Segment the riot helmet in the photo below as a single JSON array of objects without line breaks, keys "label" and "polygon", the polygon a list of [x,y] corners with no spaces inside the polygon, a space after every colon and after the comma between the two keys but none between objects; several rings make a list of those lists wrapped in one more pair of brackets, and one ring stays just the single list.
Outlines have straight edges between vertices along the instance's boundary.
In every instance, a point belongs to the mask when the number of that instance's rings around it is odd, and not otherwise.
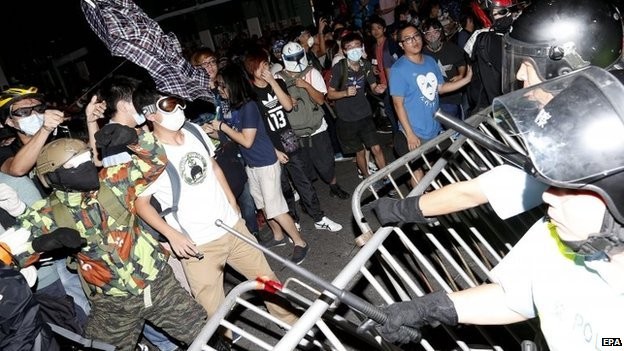
[{"label": "riot helmet", "polygon": [[289,42],[282,48],[282,58],[286,70],[292,72],[302,72],[308,66],[308,62],[305,51],[301,45],[295,42]]},{"label": "riot helmet", "polygon": [[609,72],[599,67],[591,66],[563,76],[495,98],[493,104],[493,113],[497,121],[512,127],[512,132],[520,137],[526,148],[531,167],[528,171],[547,184],[561,188],[584,189],[598,193],[604,200],[610,212],[619,223],[624,224],[624,137],[624,106],[620,103],[624,97],[623,71]]},{"label": "riot helmet", "polygon": [[81,140],[66,138],[62,138],[53,141],[45,145],[42,149],[36,161],[35,170],[39,179],[44,186],[68,192],[86,192],[99,189],[99,180],[97,168],[91,160],[91,154],[89,146]]},{"label": "riot helmet", "polygon": [[526,148],[528,160],[525,164],[525,169],[546,184],[561,188],[591,191],[600,196],[607,207],[600,230],[595,233],[590,233],[587,239],[575,241],[562,241],[576,253],[586,256],[585,260],[603,259],[619,252],[624,248],[624,137],[624,106],[620,103],[624,97],[624,71],[620,70],[609,72],[599,67],[589,66],[569,74],[549,80],[528,88],[512,92],[494,99],[493,112],[496,120],[512,128],[512,132],[518,135]]},{"label": "riot helmet", "polygon": [[502,75],[502,89],[505,93],[521,87],[516,79],[515,74],[522,63],[528,61],[534,66],[541,80],[550,79],[590,65],[608,68],[618,61],[621,55],[623,35],[621,17],[616,7],[606,0],[587,1],[583,0],[547,0],[534,2],[523,10],[521,15],[514,21],[510,32],[505,35],[504,40]]}]

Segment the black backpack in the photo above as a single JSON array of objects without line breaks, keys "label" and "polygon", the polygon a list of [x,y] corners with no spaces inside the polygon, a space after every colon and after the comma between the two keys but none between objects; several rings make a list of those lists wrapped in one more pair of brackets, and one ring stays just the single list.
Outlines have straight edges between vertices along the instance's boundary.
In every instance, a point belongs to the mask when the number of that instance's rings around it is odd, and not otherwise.
[{"label": "black backpack", "polygon": [[0,350],[10,351],[51,350],[59,350],[59,346],[53,338],[49,326],[44,322],[40,311],[40,307],[25,279],[19,271],[0,263]]},{"label": "black backpack", "polygon": [[492,31],[487,31],[478,35],[473,47],[471,59],[473,74],[471,82],[467,87],[467,91],[471,114],[491,105],[495,97],[502,95],[501,80],[503,35]]}]

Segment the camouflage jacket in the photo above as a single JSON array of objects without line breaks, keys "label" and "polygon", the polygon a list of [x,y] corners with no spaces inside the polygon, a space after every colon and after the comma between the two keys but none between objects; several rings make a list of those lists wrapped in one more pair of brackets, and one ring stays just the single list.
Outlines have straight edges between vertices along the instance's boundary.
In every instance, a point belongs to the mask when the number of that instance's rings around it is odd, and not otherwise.
[{"label": "camouflage jacket", "polygon": [[[97,191],[88,193],[69,193],[56,190],[55,194],[61,203],[68,208],[76,222],[75,227],[88,242],[77,255],[80,271],[92,292],[115,296],[139,295],[147,285],[156,278],[166,261],[165,254],[157,240],[137,223],[138,216],[132,215],[127,223],[117,223],[98,202]],[[167,161],[164,149],[151,133],[142,133],[139,137],[139,143],[128,147],[135,152],[130,162],[103,169],[99,172],[101,186],[106,185],[121,198],[130,212],[135,214],[134,199],[164,171]],[[37,237],[51,232],[58,228],[56,224],[50,199],[44,199],[37,202],[18,218],[18,226],[31,231],[27,251],[18,257],[21,264],[28,264],[35,256],[30,242]]]}]

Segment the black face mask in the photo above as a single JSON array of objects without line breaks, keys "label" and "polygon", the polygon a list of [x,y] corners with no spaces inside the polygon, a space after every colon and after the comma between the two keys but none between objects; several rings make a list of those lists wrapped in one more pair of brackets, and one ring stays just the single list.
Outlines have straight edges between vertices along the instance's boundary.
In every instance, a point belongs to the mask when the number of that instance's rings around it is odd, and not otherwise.
[{"label": "black face mask", "polygon": [[504,17],[494,20],[492,27],[496,33],[507,33],[510,29],[513,23],[513,17],[511,14]]},{"label": "black face mask", "polygon": [[100,186],[98,171],[95,165],[91,162],[85,162],[77,167],[69,169],[60,168],[48,175],[49,180],[53,186],[61,190],[69,192],[86,192],[98,190]]}]

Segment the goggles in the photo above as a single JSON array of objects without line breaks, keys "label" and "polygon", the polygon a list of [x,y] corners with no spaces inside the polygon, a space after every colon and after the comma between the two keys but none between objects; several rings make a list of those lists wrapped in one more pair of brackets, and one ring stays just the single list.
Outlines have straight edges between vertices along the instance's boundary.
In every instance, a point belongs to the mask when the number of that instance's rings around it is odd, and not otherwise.
[{"label": "goggles", "polygon": [[61,166],[66,169],[76,168],[82,164],[86,162],[88,162],[92,160],[92,155],[90,150],[89,150],[75,156],[71,158]]},{"label": "goggles", "polygon": [[304,57],[305,53],[303,50],[296,53],[290,54],[283,54],[282,56],[283,60],[295,62],[298,62]]},{"label": "goggles", "polygon": [[11,112],[11,116],[16,117],[25,117],[30,116],[33,112],[33,111],[37,113],[44,113],[47,107],[45,103],[44,103],[39,104],[34,106],[19,108],[12,111]]},{"label": "goggles", "polygon": [[159,112],[166,114],[170,114],[175,112],[178,108],[184,110],[186,107],[186,102],[178,97],[172,96],[166,96],[158,99],[156,103],[151,105],[144,106],[142,109],[142,114],[146,115],[154,113]]}]

